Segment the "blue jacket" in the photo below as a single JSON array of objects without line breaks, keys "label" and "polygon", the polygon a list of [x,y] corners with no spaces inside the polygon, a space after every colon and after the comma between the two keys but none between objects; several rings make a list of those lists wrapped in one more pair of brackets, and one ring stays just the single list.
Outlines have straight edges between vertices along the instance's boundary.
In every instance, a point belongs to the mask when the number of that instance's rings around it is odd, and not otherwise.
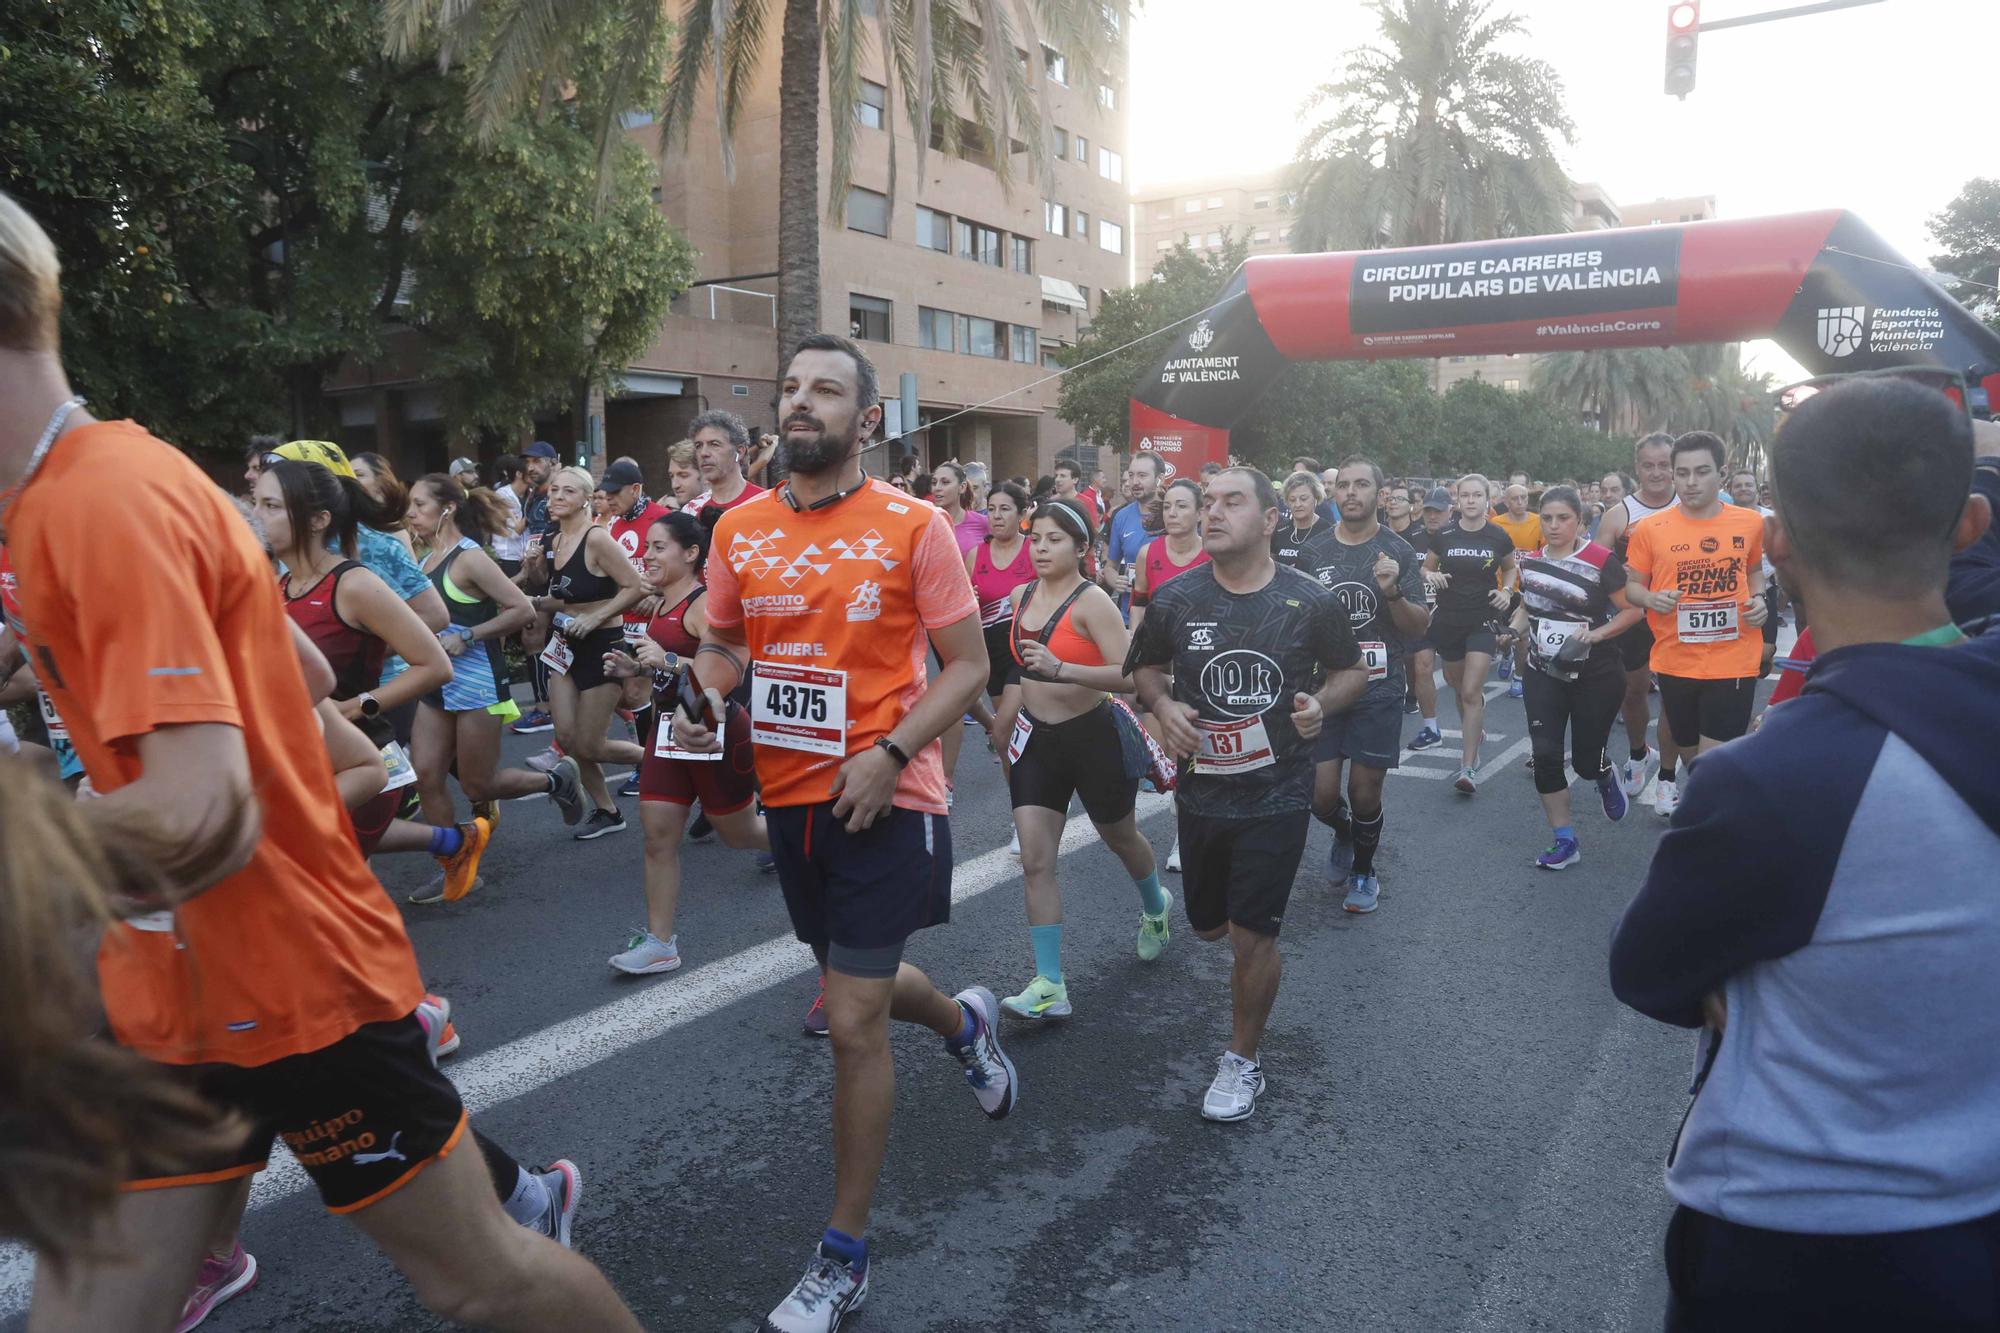
[{"label": "blue jacket", "polygon": [[1738,1223],[1799,1233],[1867,1233],[1941,1226],[2000,1212],[2000,632],[1951,648],[1876,644],[1837,649],[1817,659],[1801,697],[1769,712],[1760,731],[1703,757],[1611,946],[1611,983],[1620,1000],[1659,1021],[1697,1027],[1703,995],[1720,989],[1728,1004],[1727,1027],[1666,1175],[1669,1191],[1685,1206]]}]

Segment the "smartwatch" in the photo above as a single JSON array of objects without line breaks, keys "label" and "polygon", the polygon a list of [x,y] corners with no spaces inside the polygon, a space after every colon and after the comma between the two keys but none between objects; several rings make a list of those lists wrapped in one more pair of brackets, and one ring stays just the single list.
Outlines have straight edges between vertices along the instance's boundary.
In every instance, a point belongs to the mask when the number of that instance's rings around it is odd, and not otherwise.
[{"label": "smartwatch", "polygon": [[357,699],[362,716],[371,719],[379,716],[382,710],[381,706],[372,693],[362,693]]},{"label": "smartwatch", "polygon": [[889,736],[885,735],[876,739],[873,745],[885,751],[894,759],[899,769],[907,767],[910,758]]}]

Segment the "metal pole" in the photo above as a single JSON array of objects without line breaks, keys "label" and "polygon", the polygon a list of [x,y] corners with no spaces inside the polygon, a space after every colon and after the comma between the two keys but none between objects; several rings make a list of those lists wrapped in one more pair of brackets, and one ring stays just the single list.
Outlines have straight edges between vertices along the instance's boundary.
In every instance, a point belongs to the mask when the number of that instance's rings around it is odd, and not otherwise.
[{"label": "metal pole", "polygon": [[1695,31],[1701,33],[1771,21],[1879,3],[1884,0],[1820,0],[1820,2],[1737,17],[1702,22]]}]

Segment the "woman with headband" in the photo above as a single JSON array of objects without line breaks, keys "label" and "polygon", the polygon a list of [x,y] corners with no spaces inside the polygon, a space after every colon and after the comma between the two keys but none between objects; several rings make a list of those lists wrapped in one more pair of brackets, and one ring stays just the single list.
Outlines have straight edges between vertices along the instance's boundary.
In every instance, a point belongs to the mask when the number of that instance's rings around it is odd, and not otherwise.
[{"label": "woman with headband", "polygon": [[1143,962],[1158,959],[1168,939],[1168,898],[1160,885],[1151,846],[1137,828],[1135,808],[1140,775],[1125,758],[1134,744],[1143,748],[1134,719],[1107,698],[1107,692],[1130,692],[1132,685],[1122,666],[1130,641],[1121,613],[1108,594],[1083,577],[1083,561],[1095,538],[1094,528],[1079,501],[1051,497],[1036,510],[1028,543],[1037,578],[1014,593],[1010,653],[1019,669],[1022,706],[1007,738],[1010,790],[1019,842],[1036,974],[1022,993],[1002,1000],[1003,1011],[1036,1022],[1072,1014],[1061,964],[1062,908],[1056,872],[1059,846],[1071,798],[1080,795],[1088,816],[1138,887],[1143,913],[1136,947]]}]

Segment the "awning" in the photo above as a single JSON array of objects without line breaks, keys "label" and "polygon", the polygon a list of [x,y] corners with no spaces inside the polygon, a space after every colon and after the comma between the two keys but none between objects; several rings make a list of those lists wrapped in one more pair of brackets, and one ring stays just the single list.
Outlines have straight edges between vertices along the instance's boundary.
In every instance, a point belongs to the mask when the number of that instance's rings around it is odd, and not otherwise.
[{"label": "awning", "polygon": [[1079,287],[1066,280],[1041,274],[1042,296],[1044,303],[1070,307],[1079,310],[1087,310],[1088,303]]}]

